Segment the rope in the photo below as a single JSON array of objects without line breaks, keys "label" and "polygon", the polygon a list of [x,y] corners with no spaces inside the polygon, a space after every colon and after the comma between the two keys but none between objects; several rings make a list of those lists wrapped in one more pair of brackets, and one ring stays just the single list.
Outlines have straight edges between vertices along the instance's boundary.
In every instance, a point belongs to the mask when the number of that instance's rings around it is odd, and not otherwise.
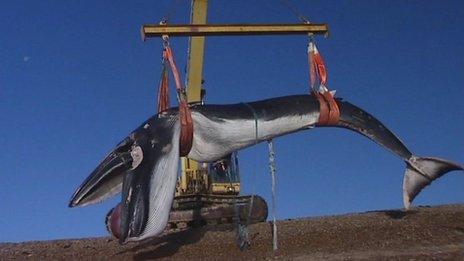
[{"label": "rope", "polygon": [[[236,197],[235,197],[233,202],[233,206],[235,215],[235,220],[237,223],[237,236],[236,234],[237,240],[237,244],[240,250],[243,251],[247,249],[250,245],[249,236],[248,232],[245,227],[241,225],[240,218],[239,209],[236,201]],[[232,181],[230,166],[229,167],[227,173],[227,177],[229,181],[230,186],[233,188],[235,194],[235,186],[233,186]]]},{"label": "rope", "polygon": [[[273,147],[272,139],[268,140],[269,158],[269,167],[272,180],[272,199],[273,205],[272,209],[273,215],[273,249],[275,252],[278,248],[277,232],[276,215],[276,201],[275,197],[276,191],[276,181],[275,174],[276,170],[275,161],[275,153]],[[242,103],[246,106],[252,111],[254,119],[255,125],[255,144],[259,142],[259,138],[258,119],[257,114],[255,110],[251,105],[247,103]],[[251,213],[253,204],[253,199],[254,195],[253,195],[250,203],[250,207],[248,215],[248,222],[251,217]],[[248,238],[248,234],[246,230],[246,235]]]},{"label": "rope", "polygon": [[[253,107],[247,103],[243,103],[252,111],[253,115],[255,124],[255,135],[254,144],[256,144],[259,142],[258,135],[258,119],[257,114]],[[254,199],[254,182],[252,182],[252,197],[250,201],[249,209],[247,219],[247,225],[250,223],[251,215],[253,207]],[[252,174],[252,181],[254,181],[255,171],[253,171]]]},{"label": "rope", "polygon": [[171,16],[173,16],[176,10],[178,3],[179,5],[180,0],[172,0],[170,3],[165,15],[162,21],[167,22],[170,20]]},{"label": "rope", "polygon": [[246,103],[242,103],[246,106],[251,110],[254,118],[255,126],[255,143],[253,144],[257,144],[259,142],[258,137],[258,121],[257,114],[253,107],[250,104]]},{"label": "rope", "polygon": [[277,232],[276,215],[276,179],[275,174],[276,170],[275,159],[275,152],[274,152],[272,139],[268,140],[269,158],[269,166],[272,182],[272,202],[273,228],[273,249],[275,252],[278,248]]},{"label": "rope", "polygon": [[[241,251],[243,251],[249,248],[251,244],[248,228],[249,223],[250,225],[251,218],[254,202],[254,183],[252,186],[252,194],[249,205],[248,213],[245,224],[241,224],[239,215],[238,214],[238,208],[234,199],[234,207],[237,217],[236,217],[238,222],[237,229],[237,243]],[[254,144],[257,144],[259,142],[258,120],[257,114],[253,107],[247,103],[242,103],[250,109],[253,115],[255,128],[255,136],[254,140],[255,140]],[[253,181],[254,179],[255,171],[253,171],[252,176]],[[237,158],[235,158],[237,163]]]},{"label": "rope", "polygon": [[288,0],[280,0],[280,2],[288,8],[298,19],[304,23],[308,23],[309,25],[310,21],[307,18],[300,13]]}]

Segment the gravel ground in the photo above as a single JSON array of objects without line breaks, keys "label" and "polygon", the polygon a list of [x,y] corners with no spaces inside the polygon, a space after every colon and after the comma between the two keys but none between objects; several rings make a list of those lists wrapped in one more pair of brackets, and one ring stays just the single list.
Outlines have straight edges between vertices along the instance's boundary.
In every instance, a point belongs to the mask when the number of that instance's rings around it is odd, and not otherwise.
[{"label": "gravel ground", "polygon": [[41,260],[100,260],[104,259],[119,260],[149,260],[153,259],[186,260],[269,260],[273,259],[288,260],[358,260],[362,259],[387,260],[464,260],[464,204],[429,207],[418,207],[407,213],[400,210],[374,211],[365,213],[278,221],[278,232],[279,248],[276,252],[272,251],[272,227],[270,223],[255,224],[249,227],[251,242],[249,250],[241,251],[236,244],[236,233],[229,227],[221,227],[214,229],[200,228],[181,231],[140,243],[132,243],[121,246],[113,239],[108,237],[102,238],[73,239],[46,241],[35,241],[20,243],[0,243],[0,260],[26,259]]}]

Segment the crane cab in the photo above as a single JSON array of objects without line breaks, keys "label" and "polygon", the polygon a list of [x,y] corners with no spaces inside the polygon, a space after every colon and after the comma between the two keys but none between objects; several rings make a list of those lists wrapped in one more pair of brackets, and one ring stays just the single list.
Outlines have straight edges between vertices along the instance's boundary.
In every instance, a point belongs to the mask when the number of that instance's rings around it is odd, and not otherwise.
[{"label": "crane cab", "polygon": [[238,195],[240,191],[240,181],[238,163],[238,158],[235,152],[218,161],[209,165],[209,182],[210,186],[209,189],[212,194],[234,195]]}]

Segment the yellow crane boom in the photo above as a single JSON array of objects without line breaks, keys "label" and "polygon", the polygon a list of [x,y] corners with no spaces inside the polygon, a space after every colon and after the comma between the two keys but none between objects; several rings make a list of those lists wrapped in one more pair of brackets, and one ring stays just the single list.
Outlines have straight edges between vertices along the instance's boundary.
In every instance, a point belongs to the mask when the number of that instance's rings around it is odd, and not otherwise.
[{"label": "yellow crane boom", "polygon": [[[189,40],[189,45],[187,69],[187,101],[190,103],[201,102],[202,98],[201,95],[203,76],[203,68],[204,48],[205,36],[192,36]],[[182,169],[180,189],[187,192],[188,179],[192,180],[196,183],[200,183],[200,187],[208,187],[207,171],[199,168],[198,163],[184,156],[181,161],[182,163]],[[207,12],[208,0],[192,0],[191,24],[206,24],[207,18]],[[167,34],[171,36],[171,32],[169,30]]]}]

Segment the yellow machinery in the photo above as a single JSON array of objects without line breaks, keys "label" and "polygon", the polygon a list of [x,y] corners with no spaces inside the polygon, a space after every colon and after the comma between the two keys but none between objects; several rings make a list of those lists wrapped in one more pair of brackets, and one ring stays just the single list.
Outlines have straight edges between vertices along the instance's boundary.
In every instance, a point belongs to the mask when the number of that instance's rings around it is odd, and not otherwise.
[{"label": "yellow machinery", "polygon": [[[195,103],[202,102],[202,96],[203,68],[204,48],[205,36],[196,36],[189,39],[189,48],[187,68],[187,99],[189,103]],[[190,194],[207,193],[207,189],[209,184],[207,166],[201,165],[199,163],[185,157],[181,159],[182,165],[182,170],[181,177],[178,183],[176,191],[176,196]],[[193,0],[192,4],[191,19],[191,24],[206,24],[207,14],[208,0]]]},{"label": "yellow machinery", "polygon": [[[213,164],[199,163],[187,158],[182,158],[182,172],[177,184],[176,193],[170,218],[170,228],[182,227],[195,224],[224,222],[229,223],[238,217],[239,221],[247,219],[247,223],[265,221],[267,217],[267,203],[258,195],[239,196],[240,188],[240,182],[238,168],[238,158],[233,154]],[[272,24],[250,25],[243,24],[229,25],[216,25],[206,24],[208,0],[192,0],[191,25],[143,25],[142,30],[143,39],[150,37],[159,37],[166,35],[171,37],[182,36],[190,36],[187,71],[187,99],[189,103],[203,103],[202,79],[205,36],[212,35],[220,36],[231,35],[308,34],[328,34],[327,24],[312,24],[308,23],[296,24]]]},{"label": "yellow machinery", "polygon": [[235,153],[213,164],[199,163],[195,162],[195,168],[192,168],[191,163],[195,161],[185,158],[182,159],[182,172],[176,187],[176,196],[179,196],[189,194],[202,194],[225,195],[238,195],[240,191],[240,182],[238,170],[238,160]]}]

